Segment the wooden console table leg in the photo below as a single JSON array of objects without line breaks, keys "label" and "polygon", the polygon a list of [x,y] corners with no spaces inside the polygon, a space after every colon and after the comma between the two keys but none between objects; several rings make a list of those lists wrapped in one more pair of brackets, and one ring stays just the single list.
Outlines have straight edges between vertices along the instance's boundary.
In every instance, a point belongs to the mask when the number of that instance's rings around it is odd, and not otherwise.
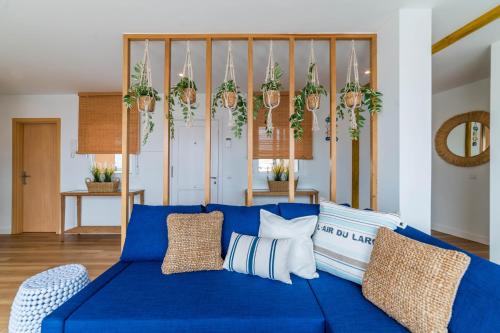
[{"label": "wooden console table leg", "polygon": [[139,194],[140,200],[140,204],[143,205],[144,205],[145,198],[144,191]]},{"label": "wooden console table leg", "polygon": [[136,194],[133,193],[129,194],[129,215],[133,208],[133,206],[135,202],[135,195]]},{"label": "wooden console table leg", "polygon": [[65,196],[63,195],[61,195],[61,213],[60,220],[59,237],[61,242],[64,242],[65,223]]},{"label": "wooden console table leg", "polygon": [[79,196],[77,196],[77,227],[80,227],[81,225],[82,207],[82,198]]}]

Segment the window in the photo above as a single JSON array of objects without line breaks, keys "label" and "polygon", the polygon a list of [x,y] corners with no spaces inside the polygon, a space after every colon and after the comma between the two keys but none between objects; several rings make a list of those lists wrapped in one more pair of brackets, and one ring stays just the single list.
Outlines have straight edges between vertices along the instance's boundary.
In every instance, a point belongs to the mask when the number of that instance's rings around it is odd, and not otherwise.
[{"label": "window", "polygon": [[[262,109],[258,114],[254,122],[253,133],[254,136],[253,159],[288,159],[289,155],[289,121],[288,94],[281,92],[281,98],[280,105],[272,111],[273,129],[272,137],[268,137],[265,130],[265,113]],[[306,111],[303,123],[304,132],[303,139],[295,141],[295,159],[313,159],[312,148],[312,116],[311,112]]]},{"label": "window", "polygon": [[[117,168],[115,173],[121,174],[122,170],[122,154],[95,154],[90,156],[90,164],[98,163],[102,165],[109,165],[107,166],[113,165]],[[139,169],[137,164],[138,162],[138,156],[130,154],[129,174],[138,174]]]},{"label": "window", "polygon": [[[79,100],[78,142],[78,154],[103,154],[108,155],[121,153],[121,145],[122,99],[121,93],[79,93]],[[139,117],[136,108],[130,110],[129,143],[129,151],[132,153],[137,153],[139,149]]]},{"label": "window", "polygon": [[[288,165],[288,160],[278,159],[259,159],[258,162],[258,171],[262,173],[266,173],[271,172],[271,170],[272,166],[279,163],[284,162],[285,165]],[[298,174],[298,160],[294,160],[294,172]]]}]

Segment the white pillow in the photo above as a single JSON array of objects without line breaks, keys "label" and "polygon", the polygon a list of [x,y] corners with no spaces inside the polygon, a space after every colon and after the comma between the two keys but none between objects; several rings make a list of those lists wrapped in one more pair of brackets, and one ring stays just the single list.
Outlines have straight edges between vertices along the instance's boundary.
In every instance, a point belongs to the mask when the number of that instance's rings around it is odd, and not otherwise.
[{"label": "white pillow", "polygon": [[369,261],[377,232],[380,227],[386,227],[394,231],[398,226],[404,229],[405,225],[397,215],[365,210],[361,210],[348,207],[331,202],[320,202],[320,208],[319,221],[313,237],[315,258],[318,269],[348,280],[361,284],[363,276]]},{"label": "white pillow", "polygon": [[290,272],[287,265],[287,261],[290,249],[291,241],[288,239],[280,239],[262,238],[253,236],[243,235],[233,232],[231,237],[227,255],[226,255],[223,267],[227,270],[247,274],[260,276],[261,277],[280,281],[291,285]]},{"label": "white pillow", "polygon": [[316,266],[313,249],[313,243],[311,237],[315,230],[318,217],[314,215],[287,220],[270,212],[260,209],[260,218],[259,237],[278,238],[278,239],[287,238],[292,240],[288,262],[289,271],[305,279],[310,279],[317,278]]}]

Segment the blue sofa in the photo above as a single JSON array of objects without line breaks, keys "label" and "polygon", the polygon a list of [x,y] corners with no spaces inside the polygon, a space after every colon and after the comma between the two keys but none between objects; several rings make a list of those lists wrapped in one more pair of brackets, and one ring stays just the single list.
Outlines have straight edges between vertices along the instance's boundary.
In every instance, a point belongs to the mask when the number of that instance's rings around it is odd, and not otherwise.
[{"label": "blue sofa", "polygon": [[[42,329],[43,333],[104,332],[270,332],[278,331],[287,332],[404,332],[408,331],[363,297],[359,285],[322,272],[318,279],[306,280],[293,276],[292,285],[223,270],[163,275],[160,268],[167,246],[166,216],[172,212],[189,213],[218,210],[224,213],[222,243],[223,255],[227,252],[231,231],[256,235],[259,227],[259,209],[265,209],[289,219],[318,213],[318,205],[285,203],[277,205],[242,207],[211,204],[207,206],[151,206],[135,205],[132,214],[122,255],[121,260],[43,320]],[[450,332],[500,332],[500,266],[470,254],[472,260],[459,288],[449,328]],[[457,249],[452,246],[408,226],[399,233],[423,242],[450,249]]]}]

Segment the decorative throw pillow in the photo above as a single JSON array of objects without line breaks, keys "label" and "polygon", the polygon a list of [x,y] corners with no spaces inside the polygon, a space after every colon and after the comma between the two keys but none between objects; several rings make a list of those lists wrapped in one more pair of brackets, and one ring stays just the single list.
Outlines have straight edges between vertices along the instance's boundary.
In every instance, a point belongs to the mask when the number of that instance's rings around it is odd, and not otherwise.
[{"label": "decorative throw pillow", "polygon": [[223,215],[220,211],[206,214],[173,214],[169,215],[167,224],[168,232],[168,246],[162,266],[162,273],[167,274],[206,270],[222,270],[221,245],[220,241],[223,219]]},{"label": "decorative throw pillow", "polygon": [[291,240],[290,252],[288,258],[288,269],[293,273],[303,278],[308,279],[317,278],[316,266],[313,249],[313,243],[311,237],[315,230],[318,216],[306,216],[287,220],[282,217],[261,209],[260,214],[260,220],[259,237],[263,237],[277,239],[287,238]]},{"label": "decorative throw pillow", "polygon": [[229,249],[224,262],[224,269],[240,273],[260,276],[261,277],[280,281],[288,284],[292,284],[287,263],[291,241],[288,239],[279,239],[263,238],[240,234],[233,232],[230,240]]},{"label": "decorative throw pillow", "polygon": [[321,202],[320,207],[320,213],[316,231],[313,236],[314,250],[317,268],[345,279],[361,284],[364,273],[368,264],[376,235],[379,227],[386,227],[392,229],[405,226],[397,215],[364,210],[360,210],[329,202]]},{"label": "decorative throw pillow", "polygon": [[378,233],[369,264],[363,279],[362,292],[365,297],[412,332],[447,332],[447,327],[451,317],[454,300],[461,280],[470,262],[470,258],[462,252],[442,249],[434,246],[419,242],[398,234],[386,228],[380,228]]}]

